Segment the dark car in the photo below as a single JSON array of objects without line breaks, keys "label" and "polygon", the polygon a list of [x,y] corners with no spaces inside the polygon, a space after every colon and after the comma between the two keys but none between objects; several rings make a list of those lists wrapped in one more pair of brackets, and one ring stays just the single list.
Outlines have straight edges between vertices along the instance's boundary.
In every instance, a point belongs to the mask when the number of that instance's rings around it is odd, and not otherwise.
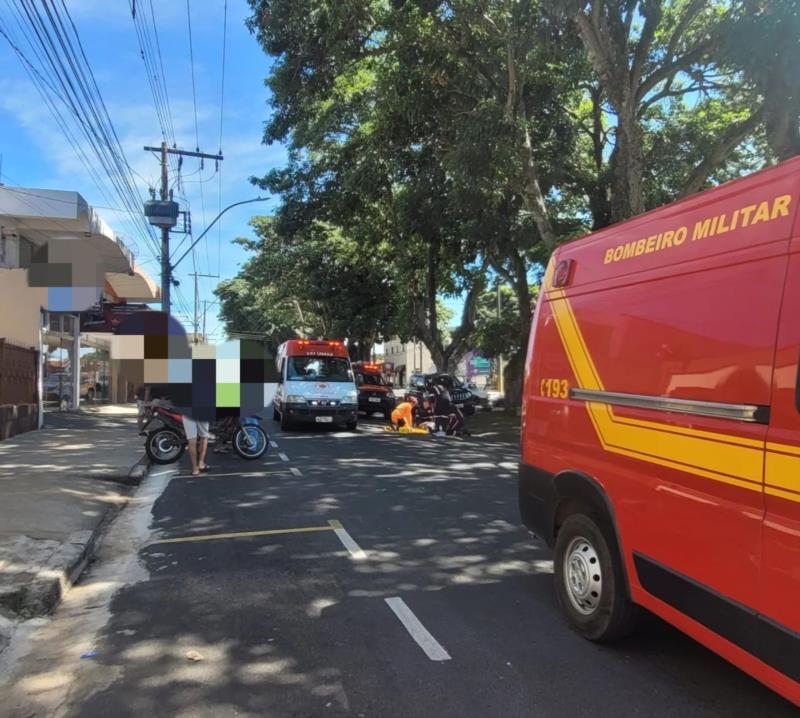
[{"label": "dark car", "polygon": [[406,394],[414,396],[420,401],[425,393],[431,391],[433,386],[443,388],[449,391],[452,401],[467,417],[474,414],[476,410],[477,399],[470,390],[466,388],[462,382],[450,374],[438,372],[427,374],[415,373],[411,375]]}]

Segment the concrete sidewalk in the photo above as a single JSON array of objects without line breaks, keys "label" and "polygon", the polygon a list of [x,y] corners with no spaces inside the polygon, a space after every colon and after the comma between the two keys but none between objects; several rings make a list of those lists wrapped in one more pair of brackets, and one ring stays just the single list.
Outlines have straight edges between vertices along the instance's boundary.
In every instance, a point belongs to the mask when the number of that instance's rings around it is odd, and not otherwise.
[{"label": "concrete sidewalk", "polygon": [[104,522],[125,503],[133,485],[141,481],[146,469],[142,437],[137,436],[136,409],[130,405],[100,405],[86,407],[80,412],[47,414],[44,429],[15,436],[0,442],[0,651],[3,646],[3,623],[46,614],[57,603],[65,588],[77,578],[91,556],[95,540]]}]

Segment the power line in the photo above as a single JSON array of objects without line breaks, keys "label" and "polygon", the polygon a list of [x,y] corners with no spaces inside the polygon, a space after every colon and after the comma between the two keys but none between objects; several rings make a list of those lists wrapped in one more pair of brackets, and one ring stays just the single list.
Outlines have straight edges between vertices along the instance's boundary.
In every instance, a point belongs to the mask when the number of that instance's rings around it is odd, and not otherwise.
[{"label": "power line", "polygon": [[[156,113],[162,133],[162,138],[176,148],[176,141],[169,94],[166,84],[166,78],[160,46],[160,41],[152,1],[149,2],[150,15],[149,19],[152,29],[153,41],[147,19],[147,10],[137,16],[135,9],[135,0],[132,0],[131,8],[133,21],[142,58]],[[171,158],[173,172],[177,173],[180,183],[180,159]]]},{"label": "power line", "polygon": [[[225,88],[226,52],[227,30],[228,0],[224,0],[223,34],[222,49],[221,76],[220,103],[219,144],[219,154],[222,154],[223,125],[224,111]],[[221,239],[222,227],[221,222],[218,226],[218,251],[217,272],[221,272]],[[220,167],[218,182],[218,212],[221,212],[222,206],[222,170]]]},{"label": "power line", "polygon": [[[190,0],[186,0],[188,33],[192,90],[194,118],[196,142],[196,152],[200,151],[196,88],[195,75],[195,67],[193,51],[193,35],[192,30]],[[203,184],[200,183],[201,214],[204,227],[206,226],[206,215]],[[208,273],[211,274],[211,268],[208,259],[208,243],[206,238],[205,247]],[[204,162],[202,158],[200,161],[200,171],[204,166]]]},{"label": "power line", "polygon": [[[18,28],[39,63],[38,67],[12,39],[8,27],[0,27],[0,31],[15,52],[58,126],[106,200],[111,205],[102,180],[94,163],[90,161],[53,98],[59,101],[72,117],[86,139],[130,218],[131,225],[150,249],[157,248],[149,226],[145,223],[141,214],[141,198],[131,175],[131,171],[82,46],[79,35],[65,4],[61,3],[72,31],[72,37],[55,3],[45,7],[47,22],[32,0],[21,0],[17,3],[7,4],[13,11]],[[59,88],[48,77],[56,79]],[[74,48],[77,43],[80,53]]]}]

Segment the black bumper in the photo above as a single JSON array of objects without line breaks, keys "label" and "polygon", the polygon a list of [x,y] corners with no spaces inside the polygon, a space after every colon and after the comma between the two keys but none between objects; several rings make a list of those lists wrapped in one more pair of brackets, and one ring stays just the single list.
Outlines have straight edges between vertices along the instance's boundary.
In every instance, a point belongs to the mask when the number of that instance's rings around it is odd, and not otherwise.
[{"label": "black bumper", "polygon": [[[284,408],[287,418],[295,423],[300,423],[320,425],[333,424],[340,426],[357,421],[357,411],[356,406],[316,407],[299,404],[287,404]],[[318,422],[316,417],[330,417],[331,421]]]},{"label": "black bumper", "polygon": [[375,412],[388,413],[394,409],[398,401],[394,398],[381,397],[379,402],[369,401],[367,397],[359,397],[358,402],[358,410],[362,412],[371,413]]},{"label": "black bumper", "polygon": [[549,546],[553,546],[555,530],[555,510],[557,503],[557,496],[553,481],[553,475],[541,469],[521,463],[518,476],[519,506],[521,518],[524,525],[541,539]]}]

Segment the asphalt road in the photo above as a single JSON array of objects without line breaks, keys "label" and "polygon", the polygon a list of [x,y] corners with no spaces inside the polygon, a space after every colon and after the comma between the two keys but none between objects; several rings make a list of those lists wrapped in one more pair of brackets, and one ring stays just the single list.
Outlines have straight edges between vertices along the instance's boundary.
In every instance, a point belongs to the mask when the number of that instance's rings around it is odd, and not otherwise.
[{"label": "asphalt road", "polygon": [[[39,677],[17,685],[44,695],[58,694],[55,661],[65,677],[58,703],[59,716],[156,716],[403,716],[681,716],[791,716],[796,709],[756,682],[656,618],[646,617],[636,635],[612,647],[592,645],[576,636],[561,622],[553,593],[550,555],[519,526],[516,497],[516,444],[495,433],[465,440],[386,435],[376,423],[355,433],[281,431],[268,421],[275,445],[263,461],[247,463],[231,455],[212,455],[213,469],[200,479],[158,471],[152,482],[152,521],[133,570],[98,562],[83,581],[84,593],[53,620],[50,658],[30,654],[26,663]],[[136,555],[136,545],[119,535],[114,562]],[[46,715],[24,706],[18,696],[9,716]],[[78,654],[85,649],[75,636],[89,641],[93,654]],[[196,651],[203,660],[188,660],[189,651]]]}]

